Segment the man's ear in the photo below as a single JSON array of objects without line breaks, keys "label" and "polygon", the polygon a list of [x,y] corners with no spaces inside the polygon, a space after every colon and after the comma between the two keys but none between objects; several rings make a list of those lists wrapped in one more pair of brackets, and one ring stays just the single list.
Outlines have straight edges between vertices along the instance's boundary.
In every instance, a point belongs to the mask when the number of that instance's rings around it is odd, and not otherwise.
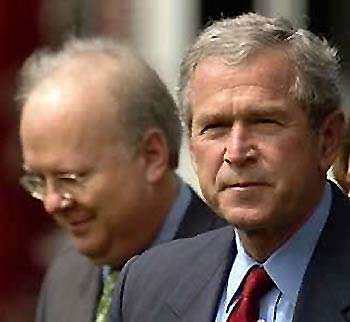
[{"label": "man's ear", "polygon": [[144,162],[145,177],[149,183],[155,183],[162,179],[164,175],[169,168],[169,163],[170,153],[167,141],[164,134],[161,130],[157,129],[151,129],[146,132],[142,138],[142,141],[140,145],[140,154]]},{"label": "man's ear", "polygon": [[319,130],[320,157],[320,164],[321,170],[326,171],[332,164],[336,158],[340,148],[343,135],[344,119],[344,113],[340,110],[336,110],[331,113],[326,117],[321,126]]}]

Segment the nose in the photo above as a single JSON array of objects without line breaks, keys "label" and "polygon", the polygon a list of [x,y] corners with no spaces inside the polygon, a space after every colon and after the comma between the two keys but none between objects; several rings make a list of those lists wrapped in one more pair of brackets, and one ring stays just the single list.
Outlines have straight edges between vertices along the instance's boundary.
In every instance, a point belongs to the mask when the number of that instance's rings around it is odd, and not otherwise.
[{"label": "nose", "polygon": [[249,130],[242,124],[237,124],[232,127],[230,134],[227,136],[227,140],[224,149],[224,162],[230,165],[242,166],[249,162],[255,160],[256,156],[256,150],[249,134]]},{"label": "nose", "polygon": [[46,193],[43,199],[43,204],[45,209],[47,213],[51,214],[55,214],[55,213],[63,210],[71,206],[72,202],[72,197],[68,194],[61,194],[56,191],[51,190]]}]

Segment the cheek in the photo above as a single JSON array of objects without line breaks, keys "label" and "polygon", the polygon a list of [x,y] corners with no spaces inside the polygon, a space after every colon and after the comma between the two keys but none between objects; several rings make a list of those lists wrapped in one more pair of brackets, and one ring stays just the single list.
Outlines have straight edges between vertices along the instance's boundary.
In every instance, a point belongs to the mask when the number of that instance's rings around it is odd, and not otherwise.
[{"label": "cheek", "polygon": [[217,207],[217,189],[216,185],[217,177],[219,171],[222,165],[223,157],[223,150],[217,142],[213,143],[200,143],[192,144],[191,147],[192,158],[195,166],[197,175],[199,180],[200,187],[204,197],[211,206],[215,208]]},{"label": "cheek", "polygon": [[300,140],[292,139],[278,142],[282,144],[276,144],[274,147],[266,148],[266,158],[263,167],[267,176],[269,177],[274,186],[274,197],[271,196],[271,201],[267,200],[268,203],[273,203],[277,202],[280,206],[288,208],[288,205],[291,205],[302,197],[308,190],[313,189],[313,184],[319,181],[318,161],[316,147],[312,146],[308,141],[301,142]]},{"label": "cheek", "polygon": [[[278,173],[283,176],[287,176],[291,174],[291,172],[298,171],[297,169],[304,166],[306,162],[310,155],[310,150],[308,150],[313,148],[306,142],[299,141],[297,137],[290,136],[283,137],[279,137],[278,140],[271,140],[262,142],[259,146],[260,155],[259,160],[260,164],[264,167],[268,168],[271,173]],[[313,162],[317,162],[316,158]]]},{"label": "cheek", "polygon": [[204,184],[215,183],[216,176],[222,164],[223,158],[223,148],[221,148],[221,145],[216,142],[209,142],[203,143],[199,142],[191,145],[191,149],[192,157],[200,183],[201,182]]},{"label": "cheek", "polygon": [[92,213],[96,216],[98,222],[101,223],[108,221],[109,213],[113,212],[114,214],[119,212],[120,203],[121,197],[120,197],[122,190],[118,184],[118,180],[117,180],[111,176],[103,176],[101,175],[93,180],[86,191],[82,194],[78,201],[80,206],[84,211]]}]

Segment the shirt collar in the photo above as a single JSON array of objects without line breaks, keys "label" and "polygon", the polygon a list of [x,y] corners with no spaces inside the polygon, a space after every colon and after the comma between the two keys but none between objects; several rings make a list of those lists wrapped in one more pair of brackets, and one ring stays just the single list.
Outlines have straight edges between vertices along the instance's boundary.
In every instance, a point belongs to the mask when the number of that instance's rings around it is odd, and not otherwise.
[{"label": "shirt collar", "polygon": [[239,287],[247,273],[251,267],[257,264],[255,260],[254,260],[246,253],[240,240],[237,233],[235,233],[235,239],[237,250],[237,255],[233,263],[229,277],[227,287],[227,298],[228,300],[225,306],[225,310],[227,310],[227,307],[231,305],[233,301],[230,301],[234,296],[239,288]]},{"label": "shirt collar", "polygon": [[332,195],[330,184],[327,181],[321,201],[313,213],[302,227],[280,248],[265,262],[264,266],[266,270],[284,296],[294,305],[296,304],[298,293],[307,267],[330,211]]}]

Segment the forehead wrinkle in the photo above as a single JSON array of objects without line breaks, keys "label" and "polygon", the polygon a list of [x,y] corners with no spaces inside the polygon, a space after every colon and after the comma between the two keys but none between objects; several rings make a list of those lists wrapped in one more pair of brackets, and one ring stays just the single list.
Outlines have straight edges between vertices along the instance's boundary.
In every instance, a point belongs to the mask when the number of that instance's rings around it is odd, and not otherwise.
[{"label": "forehead wrinkle", "polygon": [[[291,89],[295,82],[296,72],[295,68],[290,59],[288,52],[285,50],[278,50],[280,51],[266,52],[255,55],[237,65],[228,65],[223,57],[213,56],[203,59],[198,65],[191,79],[191,86],[192,100],[194,103],[197,98],[194,94],[201,93],[201,88],[206,86],[209,82],[211,85],[210,93],[214,93],[219,91],[223,83],[227,86],[228,83],[230,87],[241,86],[248,86],[253,85],[263,86],[268,89],[272,89],[282,94],[289,94]],[[269,56],[269,64],[264,63]],[[272,63],[276,68],[271,68]]]},{"label": "forehead wrinkle", "polygon": [[280,95],[276,95],[276,91],[270,90],[273,88],[266,88],[261,86],[249,85],[240,85],[238,86],[230,87],[226,87],[222,88],[219,92],[212,92],[211,94],[201,98],[201,100],[196,102],[196,106],[204,110],[211,110],[213,105],[218,109],[226,107],[230,105],[234,108],[244,105],[245,107],[254,108],[254,107],[270,109],[276,109],[282,106],[285,100],[285,96]]}]

